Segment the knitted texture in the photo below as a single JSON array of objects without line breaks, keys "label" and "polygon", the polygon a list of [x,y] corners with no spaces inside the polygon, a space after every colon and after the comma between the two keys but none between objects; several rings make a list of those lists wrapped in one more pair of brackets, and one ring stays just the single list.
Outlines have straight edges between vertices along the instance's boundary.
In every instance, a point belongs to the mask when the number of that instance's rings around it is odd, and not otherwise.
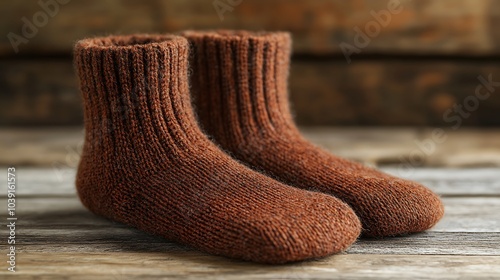
[{"label": "knitted texture", "polygon": [[82,203],[94,213],[170,240],[186,244],[213,254],[264,263],[281,263],[325,256],[346,249],[359,236],[361,225],[354,212],[344,203],[328,195],[297,189],[278,182],[248,168],[229,157],[210,141],[197,126],[190,102],[187,79],[188,43],[183,37],[164,35],[134,35],[88,39],[80,41],[75,46],[74,55],[84,102],[85,140],[76,181],[77,190]]},{"label": "knitted texture", "polygon": [[248,165],[286,183],[303,189],[320,191],[340,198],[351,206],[362,220],[364,235],[377,237],[397,235],[422,231],[432,227],[443,215],[443,206],[439,198],[427,188],[414,182],[401,179],[335,156],[313,145],[302,137],[293,121],[288,102],[287,83],[291,43],[289,33],[254,33],[242,31],[217,31],[201,32],[189,31],[182,34],[192,43],[194,72],[192,79],[194,99],[203,129],[223,148]]}]

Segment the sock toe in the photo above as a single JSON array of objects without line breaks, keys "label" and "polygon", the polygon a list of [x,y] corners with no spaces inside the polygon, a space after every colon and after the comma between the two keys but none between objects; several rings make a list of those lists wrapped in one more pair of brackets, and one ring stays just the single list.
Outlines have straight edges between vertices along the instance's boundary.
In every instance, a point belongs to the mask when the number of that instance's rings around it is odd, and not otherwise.
[{"label": "sock toe", "polygon": [[368,186],[362,193],[355,198],[355,202],[351,204],[360,218],[363,224],[363,235],[370,237],[379,237],[399,235],[420,232],[428,229],[434,226],[442,217],[444,213],[444,208],[442,203],[437,195],[427,188],[415,182],[392,177],[385,178],[379,177],[363,177],[359,179],[363,185]]},{"label": "sock toe", "polygon": [[242,258],[264,263],[278,264],[323,257],[346,250],[357,238],[361,230],[361,223],[352,209],[346,204],[337,199],[327,195],[316,193],[311,193],[310,197],[304,200],[299,212],[296,207],[293,212],[287,210],[288,206],[281,202],[277,202],[270,210],[276,214],[266,216],[264,220],[257,220],[253,223],[247,220],[245,227],[254,231],[249,240],[241,242],[250,245],[243,250],[246,255]]}]

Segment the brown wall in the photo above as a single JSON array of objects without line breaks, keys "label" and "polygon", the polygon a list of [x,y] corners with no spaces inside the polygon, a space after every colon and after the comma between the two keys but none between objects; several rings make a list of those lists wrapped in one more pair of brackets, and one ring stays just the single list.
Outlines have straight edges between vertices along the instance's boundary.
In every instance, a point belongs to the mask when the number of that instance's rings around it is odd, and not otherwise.
[{"label": "brown wall", "polygon": [[[454,106],[469,102],[470,116],[461,119],[468,125],[500,125],[500,90],[475,104],[473,98],[479,82],[478,75],[500,82],[500,29],[496,28],[500,22],[500,1],[482,0],[399,1],[379,0],[364,1],[358,0],[243,0],[232,8],[227,0],[151,0],[147,1],[117,0],[64,0],[68,4],[58,4],[53,15],[46,16],[47,23],[42,22],[46,13],[36,0],[3,1],[0,7],[0,44],[0,125],[61,125],[81,123],[80,101],[71,62],[71,47],[76,40],[84,37],[118,33],[151,32],[175,32],[185,29],[240,28],[255,30],[288,30],[294,34],[294,55],[290,81],[291,96],[298,123],[309,125],[341,125],[345,124],[390,125],[437,125],[450,126],[456,123],[454,111],[442,116]],[[40,26],[33,34],[23,34],[24,18],[32,23],[34,15]],[[353,54],[349,64],[341,50],[349,45],[357,48],[358,54]],[[376,30],[357,45],[354,40],[360,37],[357,30]],[[11,42],[15,34],[25,38],[16,51]],[[374,14],[390,16],[383,24],[376,21]],[[226,9],[221,20],[215,6]],[[45,3],[56,3],[55,0],[41,0]]]}]

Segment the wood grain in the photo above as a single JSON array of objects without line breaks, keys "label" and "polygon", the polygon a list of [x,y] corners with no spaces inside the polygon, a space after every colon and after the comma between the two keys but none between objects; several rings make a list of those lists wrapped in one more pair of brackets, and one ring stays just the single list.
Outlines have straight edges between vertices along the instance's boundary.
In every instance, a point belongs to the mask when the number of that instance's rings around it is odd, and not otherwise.
[{"label": "wood grain", "polygon": [[[441,184],[441,188],[448,188],[442,193],[451,194],[456,190],[460,192],[467,187],[478,195],[492,193],[497,193],[500,187],[498,178],[500,163],[500,131],[496,129],[487,130],[481,129],[462,128],[458,130],[445,129],[446,141],[441,143],[433,142],[433,152],[425,153],[420,146],[432,139],[431,135],[434,128],[385,128],[314,127],[300,127],[306,138],[337,155],[373,166],[383,167],[392,166],[391,172],[398,176],[413,176],[415,170],[424,167],[446,167],[459,169],[451,173],[429,170],[433,177],[428,180],[421,178],[425,184],[437,185]],[[0,139],[0,165],[14,165],[19,167],[34,166],[49,168],[47,174],[56,178],[64,177],[67,170],[77,167],[83,143],[83,127],[71,127],[67,128],[29,128],[19,129],[0,128]],[[467,171],[463,177],[461,172],[463,168],[481,168],[482,172],[476,173]],[[446,184],[438,180],[439,176],[445,176]],[[408,160],[416,156],[415,161]],[[71,176],[66,180],[74,180]],[[452,178],[446,174],[453,174]]]},{"label": "wood grain", "polygon": [[[341,54],[340,44],[344,42],[352,45],[357,32],[356,27],[366,33],[367,26],[377,22],[373,14],[388,10],[389,0],[362,1],[324,0],[301,1],[297,0],[262,0],[244,1],[225,12],[222,21],[214,7],[213,1],[195,0],[189,1],[179,0],[117,1],[87,0],[89,1],[71,1],[67,4],[61,5],[59,11],[25,44],[19,46],[19,53],[26,54],[69,53],[75,40],[85,37],[115,33],[150,32],[173,32],[185,29],[237,28],[255,30],[290,30],[294,35],[296,53],[315,54]],[[370,39],[369,43],[362,49],[362,54],[380,53],[423,54],[488,55],[499,53],[500,35],[496,27],[499,21],[499,1],[475,0],[411,1],[402,0],[397,2],[401,8],[401,12],[389,14],[391,18]],[[37,1],[19,0],[5,2],[0,10],[0,33],[5,35],[12,32],[22,36],[23,16],[32,21],[33,15],[42,10]],[[7,36],[1,36],[0,41],[0,54],[13,55],[14,51]],[[283,16],[277,16],[276,10]]]},{"label": "wood grain", "polygon": [[[56,279],[64,275],[64,279],[178,279],[333,279],[455,279],[459,278],[468,279],[495,279],[500,271],[500,256],[428,256],[410,255],[406,256],[394,255],[358,255],[342,254],[329,257],[321,260],[278,266],[261,265],[234,261],[219,257],[192,254],[188,252],[179,253],[171,258],[162,253],[143,253],[139,252],[129,253],[83,253],[61,253],[48,255],[44,253],[25,253],[19,273],[15,277],[5,279],[30,279],[35,276],[45,279]],[[8,277],[7,272],[0,271],[1,277]]]},{"label": "wood grain", "polygon": [[[490,190],[485,182],[497,182],[499,173],[492,169],[417,169],[410,177],[417,180],[433,182],[430,187],[445,194],[443,198],[446,211],[445,217],[436,227],[424,233],[383,239],[360,239],[344,253],[321,259],[279,266],[258,265],[206,254],[191,248],[156,237],[94,215],[85,209],[74,194],[74,169],[67,169],[61,181],[49,169],[19,168],[17,172],[18,178],[18,205],[17,242],[18,272],[14,275],[4,270],[0,270],[1,279],[114,279],[191,279],[195,278],[216,279],[413,279],[493,279],[500,274],[500,197],[495,185]],[[0,197],[0,208],[6,208],[6,197]],[[481,187],[475,188],[468,186],[466,182],[474,182]],[[5,181],[5,172],[0,172],[0,180]],[[6,213],[0,213],[0,219],[5,221]],[[0,234],[5,235],[6,227],[1,227]],[[6,251],[5,244],[0,244],[1,250]],[[388,168],[387,173],[395,170]],[[447,180],[452,182],[448,187]]]},{"label": "wood grain", "polygon": [[[66,252],[133,252],[139,251],[144,252],[160,252],[169,255],[185,251],[193,251],[200,256],[204,254],[191,248],[131,229],[114,226],[101,228],[80,226],[71,228],[67,228],[53,225],[53,229],[36,229],[36,232],[18,231],[22,238],[18,244],[20,253],[31,252],[51,252],[55,253]],[[414,255],[455,255],[500,256],[500,233],[462,233],[452,232],[448,233],[438,232],[430,232],[428,233],[402,237],[396,237],[379,240],[360,240],[354,244],[346,252],[350,254],[373,254]]]},{"label": "wood grain", "polygon": [[437,126],[453,128],[469,125],[483,126],[500,124],[500,120],[496,114],[500,105],[500,96],[493,92],[484,100],[477,99],[477,107],[472,110],[464,110],[468,115],[457,120],[454,106],[462,106],[465,101],[475,96],[476,89],[481,84],[478,78],[480,75],[486,79],[491,76],[493,81],[500,81],[500,70],[495,59],[484,61],[468,60],[470,61],[430,59],[376,59],[369,61],[359,60],[348,65],[342,60],[319,59],[314,61],[308,60],[295,60],[291,67],[290,88],[291,101],[299,123],[305,125],[400,125]]},{"label": "wood grain", "polygon": [[475,196],[500,196],[500,169],[496,168],[452,169],[454,168],[417,168],[412,172],[408,173],[400,172],[398,168],[392,168],[388,167],[382,169],[386,172],[397,176],[401,176],[411,180],[417,181],[425,185],[442,195],[447,196],[462,196],[466,197]]},{"label": "wood grain", "polygon": [[[446,113],[456,105],[461,107],[469,97],[474,97],[477,86],[481,84],[478,79],[480,75],[486,79],[490,76],[494,82],[500,81],[500,68],[496,59],[459,61],[434,59],[412,60],[388,60],[380,59],[367,61],[363,60],[348,65],[344,59],[325,58],[317,59],[297,58],[292,61],[290,80],[290,98],[297,122],[304,125],[408,125],[454,127],[460,120],[460,126],[489,126],[500,125],[500,120],[497,113],[500,106],[500,95],[496,94],[500,89],[493,87],[496,91],[491,93],[486,100],[477,100],[479,105],[464,118],[456,120],[457,112]],[[83,119],[81,100],[76,77],[70,58],[59,59],[11,60],[0,61],[0,125],[70,125],[81,124]]]},{"label": "wood grain", "polygon": [[78,124],[82,122],[83,116],[80,94],[78,90],[77,78],[74,73],[72,64],[70,59],[64,59],[20,60],[9,60],[0,62],[0,107],[1,111],[0,116],[1,120],[0,125],[39,124],[46,124],[50,123],[58,125]]},{"label": "wood grain", "polygon": [[[460,198],[475,197],[479,196],[488,199],[496,197],[500,197],[500,170],[496,168],[461,169],[443,168],[416,168],[410,173],[406,173],[400,172],[398,168],[388,167],[382,167],[381,170],[390,174],[419,182],[427,186],[442,196],[453,198],[457,201],[457,205],[467,202],[475,202],[475,200],[466,200],[461,202]],[[36,197],[73,196],[77,193],[74,186],[75,178],[75,169],[65,167],[61,168],[56,167],[48,168],[21,167],[16,169],[20,186],[17,192],[24,197]],[[0,172],[0,181],[6,181],[6,172]],[[0,193],[0,197],[5,197],[6,193]],[[481,201],[475,206],[481,207]],[[481,215],[488,214],[485,210]],[[498,201],[492,200],[493,204]],[[489,203],[486,207],[492,206]]]},{"label": "wood grain", "polygon": [[[73,197],[45,198],[19,198],[19,223],[18,234],[23,237],[18,240],[22,251],[44,251],[49,247],[51,252],[88,251],[96,252],[103,251],[125,251],[137,249],[154,252],[184,250],[177,245],[158,237],[151,236],[125,226],[93,215],[83,207],[77,198]],[[439,224],[428,232],[406,236],[382,239],[363,239],[351,247],[347,252],[361,254],[397,254],[406,255],[410,254],[453,255],[500,255],[500,220],[497,215],[500,211],[500,198],[493,197],[487,198],[446,198],[444,200],[446,212],[445,216]],[[0,207],[6,208],[5,202],[1,202]],[[6,219],[5,214],[1,214],[0,219]]]},{"label": "wood grain", "polygon": [[[500,197],[451,197],[441,196],[446,205],[446,214],[445,219],[432,229],[433,231],[448,232],[500,232],[500,218],[497,216],[500,211]],[[20,213],[27,216],[26,223],[42,227],[47,223],[55,223],[60,222],[64,225],[95,225],[96,222],[104,222],[91,215],[83,207],[76,196],[72,195],[61,197],[54,195],[45,195],[42,190],[40,196],[27,196],[22,193],[23,184],[19,185],[18,193],[23,211]],[[0,207],[5,207],[5,196],[1,196]],[[74,185],[70,184],[67,188],[74,192]],[[50,220],[54,217],[54,221]]]}]

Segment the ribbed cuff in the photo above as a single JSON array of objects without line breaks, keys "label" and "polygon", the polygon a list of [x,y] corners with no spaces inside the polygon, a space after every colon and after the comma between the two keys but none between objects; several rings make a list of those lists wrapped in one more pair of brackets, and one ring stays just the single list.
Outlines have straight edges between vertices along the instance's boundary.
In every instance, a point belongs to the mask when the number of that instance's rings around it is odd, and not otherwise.
[{"label": "ribbed cuff", "polygon": [[83,96],[85,122],[87,126],[109,133],[115,130],[134,130],[137,126],[150,129],[154,123],[158,127],[166,127],[165,123],[169,123],[168,129],[186,130],[191,119],[187,74],[188,58],[188,41],[183,37],[171,35],[131,35],[127,36],[115,36],[86,39],[78,41],[74,49],[74,57]]},{"label": "ribbed cuff", "polygon": [[189,39],[202,38],[210,38],[220,40],[249,40],[278,41],[282,42],[285,45],[290,45],[291,41],[290,34],[289,32],[279,31],[274,32],[264,31],[258,31],[236,30],[210,30],[202,31],[188,30],[180,33],[183,36]]},{"label": "ribbed cuff", "polygon": [[181,35],[187,38],[192,43],[196,44],[202,42],[202,41],[215,43],[219,45],[246,45],[250,46],[249,52],[263,52],[272,44],[279,52],[280,58],[286,58],[290,56],[291,48],[291,36],[289,32],[263,32],[256,31],[256,32],[241,30],[219,30],[199,31],[189,30],[181,33]]},{"label": "ribbed cuff", "polygon": [[215,31],[188,31],[181,33],[190,41],[192,54],[192,64],[195,68],[195,74],[191,80],[193,85],[192,90],[201,120],[205,129],[216,135],[225,135],[227,130],[233,130],[232,135],[241,135],[269,129],[273,131],[276,126],[291,124],[291,116],[288,106],[287,80],[288,76],[291,47],[291,35],[286,32],[260,32],[221,30]]},{"label": "ribbed cuff", "polygon": [[[149,84],[148,78],[163,76],[172,81],[185,76],[177,74],[187,69],[188,44],[185,38],[172,35],[141,35],[134,35],[100,37],[81,40],[77,42],[74,48],[74,59],[80,79],[83,93],[98,93],[104,91],[110,86],[122,86],[126,88],[115,88],[112,92],[130,90],[139,90],[136,85],[142,83]],[[174,70],[178,72],[173,75],[167,75]],[[176,64],[174,69],[170,69],[172,64]]]}]

